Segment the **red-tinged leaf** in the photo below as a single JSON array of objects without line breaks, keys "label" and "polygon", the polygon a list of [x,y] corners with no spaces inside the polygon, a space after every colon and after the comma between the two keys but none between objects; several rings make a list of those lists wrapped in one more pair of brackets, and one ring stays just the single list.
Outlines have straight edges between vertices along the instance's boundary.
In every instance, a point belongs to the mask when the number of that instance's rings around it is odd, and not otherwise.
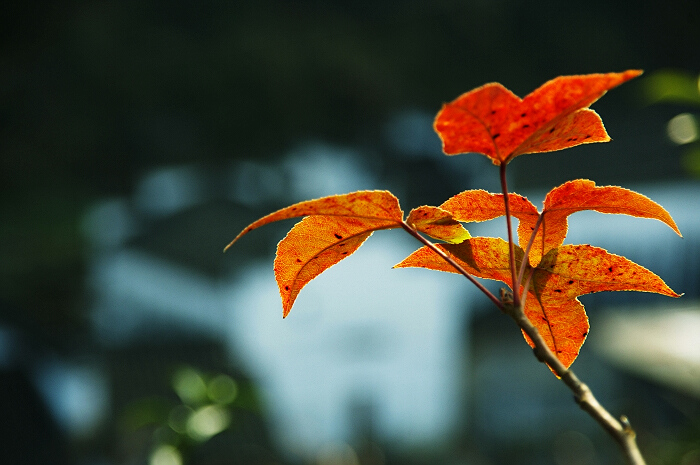
[{"label": "red-tinged leaf", "polygon": [[[508,243],[501,238],[479,237],[474,237],[458,244],[439,244],[438,247],[450,255],[469,273],[477,277],[501,281],[511,286],[511,280],[509,260],[509,250]],[[447,272],[458,273],[452,266],[432,250],[426,246],[415,251],[393,268],[418,267]],[[523,250],[515,246],[516,263],[519,267],[523,256]]]},{"label": "red-tinged leaf", "polygon": [[298,203],[277,211],[258,220],[246,227],[224,250],[228,249],[243,235],[263,225],[280,220],[304,216],[308,216],[292,228],[285,238],[279,243],[275,263],[275,274],[283,302],[283,317],[287,316],[300,290],[312,279],[328,268],[354,252],[374,230],[401,227],[403,219],[403,213],[399,206],[398,199],[387,191],[359,191],[348,194],[331,196]]},{"label": "red-tinged leaf", "polygon": [[[678,228],[668,212],[659,205],[643,195],[630,190],[615,186],[596,186],[594,182],[589,180],[573,180],[551,190],[545,198],[542,220],[529,253],[530,264],[537,264],[546,252],[561,245],[565,239],[568,229],[568,216],[576,211],[593,210],[605,213],[624,214],[637,217],[657,219],[665,223],[680,235]],[[503,194],[495,194],[480,190],[469,190],[456,195],[441,204],[439,208],[448,212],[456,220],[464,222],[478,222],[497,218],[505,214]],[[509,194],[510,209],[512,216],[518,219],[518,244],[525,250],[540,215],[536,207],[526,198],[517,194]]]},{"label": "red-tinged leaf", "polygon": [[468,231],[448,212],[438,207],[426,206],[422,206],[412,210],[407,218],[406,222],[417,230],[425,233],[434,238],[448,242],[455,243],[459,243],[471,237]]},{"label": "red-tinged leaf", "polygon": [[[567,368],[577,356],[589,330],[588,322],[583,306],[578,300],[577,296],[602,291],[633,291],[652,292],[674,297],[680,296],[672,290],[655,274],[643,267],[623,257],[609,253],[603,249],[587,245],[565,245],[548,252],[534,271],[532,286],[526,301],[525,312],[527,317],[538,329],[550,348]],[[526,340],[532,346],[532,342],[526,336]]]},{"label": "red-tinged leaf", "polygon": [[283,304],[283,318],[288,315],[295,300],[301,289],[310,281],[330,267],[355,252],[372,233],[377,230],[397,227],[396,220],[380,220],[349,217],[309,216],[296,224],[278,245],[274,269]]},{"label": "red-tinged leaf", "polygon": [[[552,352],[568,367],[576,358],[588,332],[588,320],[582,304],[575,298],[567,299],[557,293],[545,292],[538,296],[532,289],[526,298],[524,311],[526,316],[541,334]],[[471,274],[478,277],[500,281],[512,287],[508,256],[508,244],[503,239],[476,237],[460,244],[454,245],[446,244],[440,247],[446,252]],[[413,253],[395,267],[421,267],[439,271],[456,272],[448,263],[426,246]],[[523,250],[516,247],[516,261],[519,266],[523,256]],[[528,344],[533,345],[530,339],[523,333]]]},{"label": "red-tinged leaf", "polygon": [[436,117],[434,127],[443,142],[443,151],[449,155],[471,152],[485,153],[496,165],[508,162],[517,155],[558,150],[585,143],[609,141],[609,137],[598,115],[587,108],[607,91],[641,74],[637,69],[619,73],[597,74],[559,77],[549,81],[522,100],[499,83],[487,84],[464,94],[449,104],[445,104]]},{"label": "red-tinged leaf", "polygon": [[[586,338],[589,330],[589,322],[584,307],[577,298],[566,300],[550,293],[539,296],[529,291],[525,304],[524,312],[526,316],[542,336],[549,348],[568,369],[575,360]],[[523,337],[532,348],[534,345],[528,336],[523,332]]]},{"label": "red-tinged leaf", "polygon": [[[449,199],[438,207],[448,212],[457,220],[465,222],[479,222],[494,219],[505,215],[504,194],[495,194],[480,190],[469,190],[456,195]],[[520,246],[525,249],[539,214],[537,208],[525,197],[511,192],[509,199],[511,215],[519,219],[518,234]]]},{"label": "red-tinged leaf", "polygon": [[388,191],[359,191],[347,194],[330,196],[318,199],[301,202],[279,210],[268,215],[256,221],[248,226],[242,231],[226,246],[225,250],[231,247],[240,237],[257,228],[272,222],[292,218],[313,215],[321,215],[358,218],[372,220],[392,220],[398,224],[403,220],[403,213],[399,205],[398,199]]},{"label": "red-tinged leaf", "polygon": [[[583,306],[578,300],[578,296],[594,292],[630,290],[656,293],[679,298],[657,275],[623,257],[611,254],[602,249],[588,245],[566,245],[550,251],[535,269],[528,267],[528,272],[533,272],[532,282],[525,301],[525,314],[544,338],[548,346],[566,367],[570,366],[577,356],[589,330],[588,321]],[[446,244],[438,246],[454,259],[468,272],[474,276],[501,281],[512,287],[508,256],[508,244],[501,239],[476,237],[459,244]],[[440,271],[458,272],[428,247],[422,247],[394,267],[421,267]],[[523,256],[523,250],[516,246],[516,266],[520,266]],[[531,341],[525,336],[531,346]]]},{"label": "red-tinged leaf", "polygon": [[[505,214],[505,207],[503,198],[503,194],[496,194],[481,190],[469,190],[460,193],[452,197],[439,206],[439,208],[448,212],[458,221],[467,222],[479,222],[497,218]],[[518,218],[523,217],[533,217],[536,219],[539,214],[536,207],[526,198],[520,195],[513,193],[509,193],[509,202],[512,215]]]},{"label": "red-tinged leaf", "polygon": [[565,296],[568,300],[584,294],[605,291],[632,291],[651,292],[673,297],[681,296],[668,287],[661,278],[652,272],[624,257],[609,253],[604,249],[588,245],[564,245],[548,252],[537,267],[533,279],[534,290],[540,295],[547,294]]},{"label": "red-tinged leaf", "polygon": [[547,152],[560,150],[587,143],[608,142],[610,138],[606,131],[600,116],[593,110],[583,108],[562,117],[555,122],[545,126],[534,133],[515,150],[510,159],[522,154]]},{"label": "red-tinged leaf", "polygon": [[[551,190],[544,199],[543,218],[529,254],[530,263],[535,264],[550,250],[558,247],[563,243],[568,231],[568,216],[577,211],[590,210],[612,214],[624,214],[636,217],[656,219],[666,224],[679,235],[681,234],[669,213],[661,206],[643,195],[630,190],[615,186],[596,186],[593,181],[582,179],[568,182]],[[518,217],[521,221],[518,231],[520,245],[525,248],[538,217]]]}]

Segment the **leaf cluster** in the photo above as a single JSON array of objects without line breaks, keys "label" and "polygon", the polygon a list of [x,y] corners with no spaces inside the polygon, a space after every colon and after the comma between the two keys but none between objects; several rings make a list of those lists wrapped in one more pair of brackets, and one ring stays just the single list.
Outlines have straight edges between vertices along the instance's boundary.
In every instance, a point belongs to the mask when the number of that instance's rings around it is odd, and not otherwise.
[{"label": "leaf cluster", "polygon": [[[405,218],[397,198],[388,191],[362,191],[301,202],[271,213],[246,227],[226,248],[250,231],[274,221],[303,217],[278,245],[274,269],[282,300],[284,318],[288,315],[296,298],[303,287],[322,272],[355,252],[375,230],[402,228],[425,244],[394,267],[417,267],[462,274],[476,284],[503,311],[519,307],[561,363],[568,368],[576,358],[589,330],[588,318],[578,296],[594,292],[630,290],[656,293],[678,297],[657,275],[632,261],[591,245],[564,245],[570,214],[586,210],[660,220],[680,235],[676,224],[664,208],[641,194],[616,186],[596,186],[593,181],[582,179],[567,182],[549,191],[540,212],[526,197],[508,192],[505,182],[505,167],[517,156],[530,153],[554,151],[582,144],[610,140],[599,116],[588,107],[610,89],[640,75],[641,71],[631,70],[619,73],[556,77],[522,99],[498,83],[487,84],[464,94],[442,108],[435,119],[434,128],[442,139],[444,152],[448,155],[476,152],[486,155],[501,171],[503,193],[470,190],[459,193],[440,205],[415,207]],[[503,216],[508,219],[509,241],[490,237],[472,237],[463,224],[491,220]],[[511,289],[512,300],[492,296],[474,277],[501,281]],[[518,218],[517,241],[511,237],[510,217]],[[526,341],[534,347],[534,343],[526,333]]]}]

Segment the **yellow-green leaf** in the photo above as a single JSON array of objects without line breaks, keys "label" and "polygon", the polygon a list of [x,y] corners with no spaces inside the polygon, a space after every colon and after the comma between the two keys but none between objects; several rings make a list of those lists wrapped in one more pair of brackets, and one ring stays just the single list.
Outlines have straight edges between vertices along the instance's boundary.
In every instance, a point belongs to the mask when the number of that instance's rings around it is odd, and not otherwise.
[{"label": "yellow-green leaf", "polygon": [[459,243],[471,237],[468,231],[448,212],[438,207],[428,206],[422,206],[411,210],[406,222],[417,230],[425,233],[434,238],[448,242],[455,243]]}]

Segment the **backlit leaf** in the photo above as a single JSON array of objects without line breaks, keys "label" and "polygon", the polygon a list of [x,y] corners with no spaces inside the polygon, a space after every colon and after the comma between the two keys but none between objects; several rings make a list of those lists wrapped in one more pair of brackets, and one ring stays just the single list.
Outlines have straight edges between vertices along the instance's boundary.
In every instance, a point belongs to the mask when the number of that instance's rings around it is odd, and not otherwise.
[{"label": "backlit leaf", "polygon": [[[596,186],[594,182],[589,180],[574,180],[552,189],[547,195],[544,202],[543,217],[529,254],[530,263],[537,264],[546,252],[561,245],[568,231],[568,216],[576,211],[589,210],[612,214],[624,214],[637,217],[656,219],[666,224],[680,235],[678,228],[669,213],[661,206],[644,195],[616,186]],[[454,219],[464,222],[478,222],[497,218],[505,214],[503,194],[495,194],[480,190],[469,190],[455,195],[438,207],[450,213]],[[536,207],[526,198],[517,194],[509,194],[511,215],[519,220],[517,231],[519,247],[526,248],[540,215]]]},{"label": "backlit leaf", "polygon": [[398,199],[388,191],[359,191],[347,194],[330,196],[318,199],[301,202],[279,210],[263,217],[249,225],[242,231],[226,246],[225,250],[231,247],[240,237],[257,228],[275,221],[298,217],[313,215],[320,215],[375,219],[386,219],[401,222],[403,218],[403,213],[399,206]]},{"label": "backlit leaf", "polygon": [[417,230],[425,233],[434,238],[453,243],[459,243],[471,237],[468,231],[448,212],[438,207],[426,206],[422,206],[412,210],[409,214],[406,222]]},{"label": "backlit leaf", "polygon": [[[584,308],[577,297],[586,294],[604,291],[633,291],[652,292],[674,297],[680,296],[672,290],[654,273],[624,257],[608,253],[604,249],[587,245],[564,245],[549,252],[534,271],[532,286],[527,298],[525,308],[526,316],[538,329],[550,348],[567,368],[574,361],[588,333],[589,327]],[[529,344],[533,346],[532,342],[526,337]]]},{"label": "backlit leaf", "polygon": [[278,245],[274,268],[276,279],[283,302],[283,317],[287,317],[300,290],[311,280],[333,265],[355,252],[375,230],[398,227],[394,220],[373,220],[347,217],[310,216],[296,224]]},{"label": "backlit leaf", "polygon": [[[669,213],[661,206],[644,195],[616,186],[596,186],[593,181],[581,179],[567,182],[551,190],[547,195],[544,202],[543,218],[529,255],[530,263],[538,263],[543,255],[550,250],[559,246],[563,243],[568,231],[568,216],[577,211],[590,210],[611,214],[623,214],[636,217],[656,219],[668,225],[679,235],[681,234]],[[521,221],[518,231],[519,235],[519,242],[522,247],[527,244],[538,217],[518,217]]]},{"label": "backlit leaf", "polygon": [[565,245],[549,251],[536,268],[533,278],[533,286],[538,295],[547,293],[564,296],[568,299],[585,294],[604,291],[637,291],[658,293],[672,297],[680,296],[669,288],[662,279],[652,272],[624,257],[609,253],[604,249],[585,244],[583,245]]},{"label": "backlit leaf", "polygon": [[[538,295],[530,291],[525,302],[524,312],[529,321],[535,326],[549,348],[567,368],[575,361],[588,334],[589,328],[589,322],[583,305],[577,298],[565,300],[551,293],[546,293]],[[524,331],[522,333],[527,343],[532,347],[535,346]]]},{"label": "backlit leaf", "polygon": [[592,142],[604,142],[610,139],[598,115],[587,107],[609,90],[641,74],[637,69],[620,73],[596,74],[559,77],[549,81],[522,100],[499,83],[487,84],[464,94],[452,102],[444,105],[435,120],[434,127],[443,142],[443,151],[449,155],[471,152],[483,153],[495,164],[507,163],[514,157],[522,154],[552,151]]},{"label": "backlit leaf", "polygon": [[330,267],[351,254],[376,230],[402,227],[403,213],[395,196],[387,191],[359,191],[347,194],[331,196],[298,203],[279,210],[260,219],[247,226],[224,250],[232,246],[240,237],[256,228],[275,221],[303,216],[307,217],[293,227],[287,235],[278,245],[274,269],[283,304],[283,317],[287,316],[300,290],[311,280]]},{"label": "backlit leaf", "polygon": [[[452,197],[438,207],[448,212],[458,221],[467,222],[479,222],[494,219],[505,215],[505,206],[503,194],[496,194],[481,190],[468,190]],[[525,197],[514,193],[509,193],[510,214],[519,219],[518,234],[520,241],[520,245],[524,250],[526,246],[535,223],[539,215],[536,207]]]},{"label": "backlit leaf", "polygon": [[[509,250],[508,243],[501,238],[479,237],[474,237],[459,244],[441,244],[437,246],[450,254],[467,272],[477,277],[501,281],[510,286],[511,282],[509,259]],[[440,271],[458,273],[450,264],[428,247],[422,247],[411,254],[393,268],[420,267]],[[515,248],[517,266],[521,263],[523,252],[521,248]]]},{"label": "backlit leaf", "polygon": [[[535,269],[528,267],[527,272],[533,272],[532,282],[525,300],[525,314],[542,335],[549,347],[566,367],[570,366],[576,358],[588,332],[588,321],[583,306],[578,300],[578,296],[594,292],[631,290],[656,293],[679,298],[657,275],[623,257],[608,253],[603,249],[587,245],[565,245],[550,251]],[[508,244],[501,239],[476,237],[459,244],[445,244],[438,246],[474,276],[501,281],[513,288],[508,260]],[[410,255],[395,267],[421,267],[436,270],[456,273],[457,271],[426,246]],[[523,250],[516,246],[516,266],[520,266],[523,256]],[[528,344],[533,345],[527,337]]]}]

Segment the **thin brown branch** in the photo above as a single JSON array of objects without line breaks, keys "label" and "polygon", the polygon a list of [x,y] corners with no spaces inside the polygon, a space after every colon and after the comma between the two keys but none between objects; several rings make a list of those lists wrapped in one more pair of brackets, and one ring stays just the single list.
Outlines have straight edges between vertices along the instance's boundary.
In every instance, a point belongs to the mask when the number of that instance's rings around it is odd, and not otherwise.
[{"label": "thin brown branch", "polygon": [[527,278],[523,285],[523,288],[521,301],[520,306],[521,304],[521,308],[525,308],[525,305],[527,297],[531,283],[531,281],[534,275],[535,269],[531,267],[531,272],[529,273]]},{"label": "thin brown branch", "polygon": [[499,309],[503,310],[503,305],[499,299],[495,296],[470,274],[458,263],[434,243],[423,236],[416,230],[403,220],[401,223],[403,229],[437,254],[457,271],[464,276],[488,297]]},{"label": "thin brown branch", "polygon": [[505,310],[531,340],[535,346],[534,351],[537,359],[547,364],[574,394],[576,402],[585,411],[607,431],[619,445],[629,465],[646,465],[636,443],[636,435],[625,416],[619,421],[613,417],[597,400],[588,386],[579,380],[572,370],[566,368],[549,348],[537,329],[526,316],[521,306],[513,306]]},{"label": "thin brown branch", "polygon": [[509,256],[513,293],[512,303],[504,298],[503,302],[497,298],[446,253],[405,222],[401,224],[403,229],[432,250],[479,288],[502,311],[510,316],[535,345],[533,351],[538,360],[548,365],[573,393],[577,404],[586,412],[617,442],[626,460],[629,465],[647,465],[636,443],[636,435],[625,415],[619,421],[609,413],[597,400],[588,386],[581,381],[572,370],[566,368],[550,349],[537,329],[526,316],[523,309],[526,296],[535,270],[532,269],[525,283],[522,299],[518,291],[529,261],[528,256],[537,232],[543,220],[543,215],[540,215],[527,245],[520,269],[516,269],[513,239],[505,163],[500,165],[501,184],[503,189],[506,221],[508,230]]},{"label": "thin brown branch", "polygon": [[504,197],[505,213],[509,246],[509,256],[513,295],[513,301],[514,305],[519,306],[520,304],[519,282],[517,276],[515,260],[513,235],[512,230],[512,222],[510,212],[509,195],[506,178],[506,163],[502,162],[500,165],[500,179]]},{"label": "thin brown branch", "polygon": [[524,254],[520,269],[517,278],[519,283],[521,283],[524,276],[525,270],[529,262],[529,253],[533,244],[538,230],[543,220],[544,212],[539,215],[539,216],[536,222],[527,245],[525,251],[524,249]]}]

